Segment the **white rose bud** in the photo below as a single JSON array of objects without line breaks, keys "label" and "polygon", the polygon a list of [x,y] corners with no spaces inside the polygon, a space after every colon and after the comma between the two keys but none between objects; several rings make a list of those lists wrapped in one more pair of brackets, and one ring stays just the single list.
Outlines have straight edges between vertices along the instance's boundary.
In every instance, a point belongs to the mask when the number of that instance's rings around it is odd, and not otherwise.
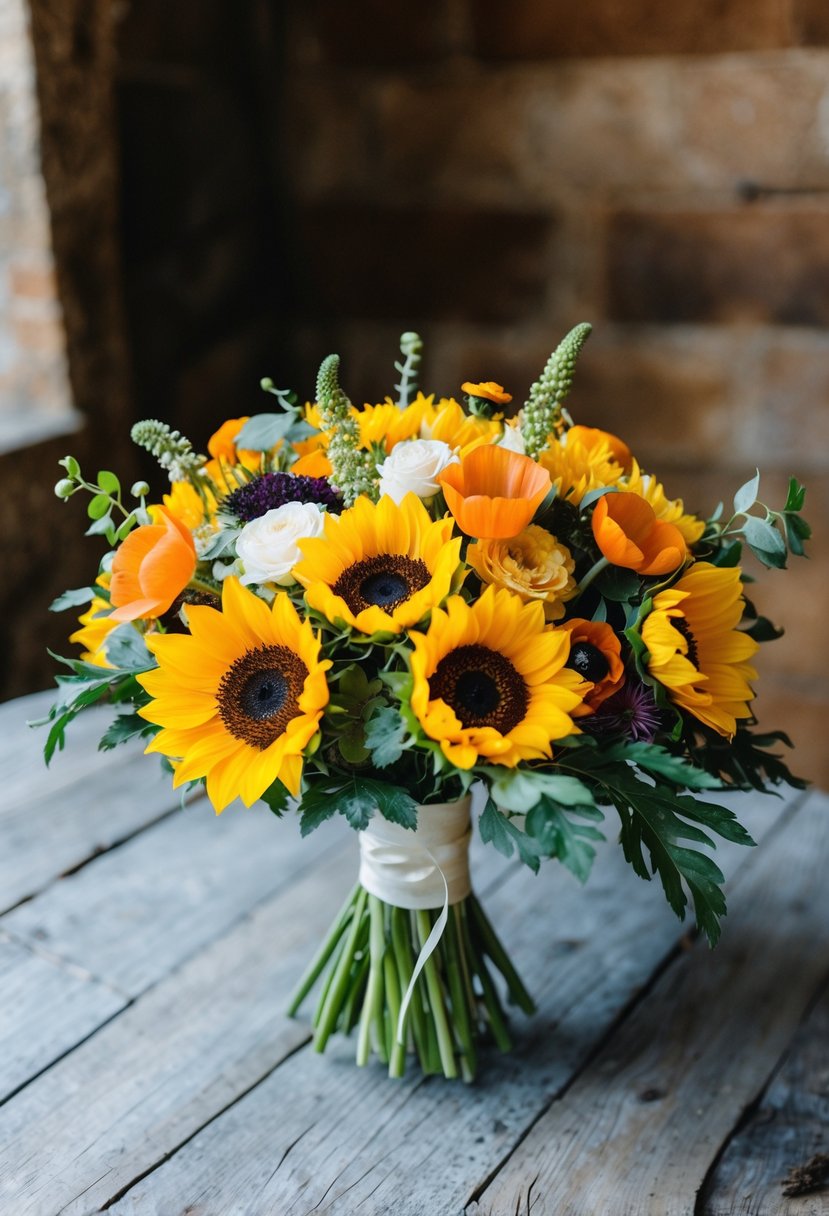
[{"label": "white rose bud", "polygon": [[408,492],[412,492],[422,499],[428,499],[434,496],[440,488],[436,477],[450,464],[458,462],[458,457],[444,441],[426,439],[415,439],[399,442],[385,460],[376,466],[380,475],[379,496],[387,495],[399,504]]},{"label": "white rose bud", "polygon": [[256,583],[275,583],[281,586],[289,586],[295,582],[291,572],[302,556],[297,542],[306,538],[319,536],[323,531],[324,513],[317,504],[292,502],[274,509],[246,524],[236,542],[236,551],[245,568],[240,580],[245,585]]},{"label": "white rose bud", "polygon": [[508,450],[522,455],[526,455],[524,438],[520,428],[517,424],[506,424],[499,445]]}]

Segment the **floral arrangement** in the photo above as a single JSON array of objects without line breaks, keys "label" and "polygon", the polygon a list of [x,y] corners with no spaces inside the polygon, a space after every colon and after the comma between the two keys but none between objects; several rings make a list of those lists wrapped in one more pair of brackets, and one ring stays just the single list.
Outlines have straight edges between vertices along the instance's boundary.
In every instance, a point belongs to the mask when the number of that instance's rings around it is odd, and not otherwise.
[{"label": "floral arrangement", "polygon": [[55,492],[65,501],[88,491],[89,533],[109,543],[93,584],[59,597],[52,608],[85,607],[71,641],[84,647],[81,658],[68,658],[48,721],[47,762],[76,714],[104,700],[116,710],[101,748],[138,736],[168,764],[176,788],[203,784],[217,814],[236,800],[298,815],[303,836],[338,813],[361,835],[360,879],[292,998],[292,1013],[321,979],[314,1025],[318,1051],[335,1031],[357,1029],[357,1063],[376,1055],[399,1077],[412,1050],[424,1072],[473,1078],[478,1042],[487,1035],[505,1050],[511,1045],[502,996],[529,1013],[533,1003],[472,889],[469,876],[470,790],[480,790],[480,837],[534,870],[551,857],[586,881],[606,815],[614,814],[624,855],[641,879],[658,875],[671,908],[681,917],[691,899],[699,928],[714,945],[725,908],[721,873],[707,852],[716,837],[752,844],[732,812],[699,792],[799,784],[772,747],[789,742],[783,732],[758,732],[752,708],[755,652],[780,633],[752,607],[741,562],[745,547],[766,567],[785,568],[788,554],[801,554],[810,530],[800,514],[805,490],[792,478],[782,511],[759,503],[759,473],[736,492],[732,512],[692,515],[641,467],[621,438],[573,422],[564,405],[589,325],[579,325],[560,343],[514,417],[509,394],[494,382],[462,384],[463,401],[418,392],[421,340],[403,334],[395,397],[356,409],[340,385],[338,356],[324,359],[311,405],[263,380],[275,411],[226,421],[199,455],[182,435],[156,420],[136,424],[131,437],[167,470],[170,490],[148,505],[149,485],[136,483],[126,503],[117,475],[105,470],[90,482],[70,456]]}]

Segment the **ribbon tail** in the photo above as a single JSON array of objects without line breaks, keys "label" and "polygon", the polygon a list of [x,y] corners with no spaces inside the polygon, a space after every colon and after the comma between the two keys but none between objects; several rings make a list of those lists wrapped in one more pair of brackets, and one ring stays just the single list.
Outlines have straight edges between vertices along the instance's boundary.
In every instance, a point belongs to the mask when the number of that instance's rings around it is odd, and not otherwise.
[{"label": "ribbon tail", "polygon": [[396,1032],[397,1043],[401,1045],[405,1044],[405,1027],[406,1017],[418,978],[429,959],[437,947],[448,922],[449,898],[449,890],[445,875],[431,853],[429,853],[435,867],[441,878],[444,888],[444,901],[441,911],[420,951],[414,967],[412,975],[401,1003]]}]

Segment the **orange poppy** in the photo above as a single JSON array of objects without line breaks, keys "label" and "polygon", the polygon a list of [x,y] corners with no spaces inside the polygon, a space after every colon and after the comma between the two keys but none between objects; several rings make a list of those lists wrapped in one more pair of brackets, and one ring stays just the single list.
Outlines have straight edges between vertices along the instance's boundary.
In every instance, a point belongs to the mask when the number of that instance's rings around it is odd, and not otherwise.
[{"label": "orange poppy", "polygon": [[331,476],[333,471],[330,460],[323,449],[318,447],[299,456],[292,466],[290,471],[297,475],[303,475],[318,478]]},{"label": "orange poppy", "polygon": [[168,610],[179,593],[187,586],[196,568],[196,553],[192,536],[188,529],[165,509],[160,507],[161,523],[137,527],[126,538],[116,552],[112,564],[111,601],[115,608],[109,619],[121,622],[158,617]]},{"label": "orange poppy", "polygon": [[459,463],[449,465],[438,477],[449,510],[463,532],[478,539],[504,539],[514,537],[529,524],[535,512],[551,488],[551,480],[548,472],[531,459],[497,445],[490,444],[476,448],[465,455]]},{"label": "orange poppy", "polygon": [[464,382],[461,387],[463,392],[473,396],[487,400],[500,405],[507,404],[512,401],[512,395],[505,392],[503,386],[495,382],[482,382],[478,383]]},{"label": "orange poppy", "polygon": [[631,468],[633,459],[631,450],[625,442],[615,435],[600,429],[579,425],[574,425],[568,429],[567,433],[572,439],[582,443],[586,450],[591,451],[605,443],[609,449],[613,460],[627,471]]},{"label": "orange poppy", "polygon": [[608,623],[574,618],[557,626],[570,632],[570,656],[566,665],[574,670],[589,683],[590,691],[585,693],[582,704],[573,711],[573,716],[580,716],[592,712],[604,701],[620,689],[625,681],[625,672],[621,654],[620,639]]},{"label": "orange poppy", "polygon": [[592,529],[597,544],[603,555],[614,565],[631,569],[643,575],[661,575],[676,570],[685,560],[687,549],[682,533],[674,525],[658,520],[652,508],[643,498],[633,493],[619,492],[603,495],[595,504],[592,519]]}]

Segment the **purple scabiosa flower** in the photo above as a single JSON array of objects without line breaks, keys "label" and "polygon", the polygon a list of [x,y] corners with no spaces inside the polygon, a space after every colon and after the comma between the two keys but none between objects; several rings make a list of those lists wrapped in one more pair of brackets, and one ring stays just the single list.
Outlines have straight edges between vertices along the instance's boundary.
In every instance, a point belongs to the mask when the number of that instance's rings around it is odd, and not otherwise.
[{"label": "purple scabiosa flower", "polygon": [[652,742],[662,724],[662,714],[649,688],[643,684],[628,677],[624,685],[601,705],[595,714],[579,721],[582,727],[597,735],[624,735],[635,741]]},{"label": "purple scabiosa flower", "polygon": [[337,514],[343,505],[341,496],[330,484],[326,478],[292,474],[287,472],[269,472],[260,476],[229,494],[221,503],[222,511],[232,514],[239,521],[246,523],[263,516],[269,511],[292,502],[318,504]]}]

